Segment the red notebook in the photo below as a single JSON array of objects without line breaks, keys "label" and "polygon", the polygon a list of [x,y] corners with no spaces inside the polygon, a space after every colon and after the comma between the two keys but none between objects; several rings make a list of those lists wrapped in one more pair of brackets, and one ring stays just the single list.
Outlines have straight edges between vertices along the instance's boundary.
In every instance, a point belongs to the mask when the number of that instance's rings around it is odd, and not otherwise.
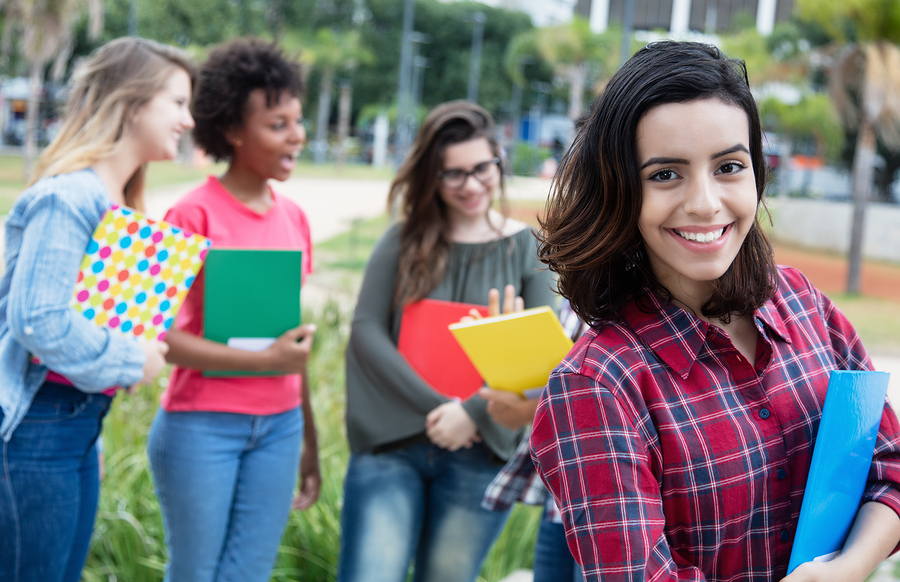
[{"label": "red notebook", "polygon": [[486,306],[455,302],[428,299],[424,299],[407,306],[403,313],[398,344],[398,350],[418,374],[439,393],[464,400],[468,398],[484,385],[483,380],[448,328],[449,324],[456,323],[472,309],[477,309],[484,317],[489,313]]}]

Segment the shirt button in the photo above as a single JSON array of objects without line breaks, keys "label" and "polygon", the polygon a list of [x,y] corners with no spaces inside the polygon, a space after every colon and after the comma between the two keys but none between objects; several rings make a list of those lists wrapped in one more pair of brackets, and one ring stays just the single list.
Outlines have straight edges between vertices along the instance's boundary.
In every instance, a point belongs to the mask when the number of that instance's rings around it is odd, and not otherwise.
[{"label": "shirt button", "polygon": [[780,538],[784,541],[788,541],[790,536],[789,532],[787,530],[783,530],[780,534]]},{"label": "shirt button", "polygon": [[760,418],[764,419],[768,419],[769,418],[771,413],[770,413],[769,409],[765,408],[764,408],[759,411],[759,414]]},{"label": "shirt button", "polygon": [[778,469],[777,474],[778,479],[785,479],[786,477],[786,471],[782,468],[780,469]]},{"label": "shirt button", "polygon": [[25,335],[31,335],[34,333],[34,329],[30,326],[26,326],[23,330]]}]

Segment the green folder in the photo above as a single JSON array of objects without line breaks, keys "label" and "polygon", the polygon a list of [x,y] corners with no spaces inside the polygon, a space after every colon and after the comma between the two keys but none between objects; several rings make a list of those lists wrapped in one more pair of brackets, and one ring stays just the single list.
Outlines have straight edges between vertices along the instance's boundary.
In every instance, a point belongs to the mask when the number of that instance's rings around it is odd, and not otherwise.
[{"label": "green folder", "polygon": [[[291,250],[256,250],[211,248],[204,265],[204,338],[242,349],[261,350],[286,331],[301,324],[300,297],[302,274],[302,252]],[[223,370],[205,370],[202,375],[209,377],[255,376],[276,376],[284,373]]]}]

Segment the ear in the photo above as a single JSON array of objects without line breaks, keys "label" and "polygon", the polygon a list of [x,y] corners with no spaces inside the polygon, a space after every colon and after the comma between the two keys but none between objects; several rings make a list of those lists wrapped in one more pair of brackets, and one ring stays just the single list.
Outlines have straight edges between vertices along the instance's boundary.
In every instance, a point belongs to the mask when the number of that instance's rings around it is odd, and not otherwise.
[{"label": "ear", "polygon": [[240,148],[243,144],[242,133],[233,127],[229,127],[224,133],[227,142],[234,148]]}]

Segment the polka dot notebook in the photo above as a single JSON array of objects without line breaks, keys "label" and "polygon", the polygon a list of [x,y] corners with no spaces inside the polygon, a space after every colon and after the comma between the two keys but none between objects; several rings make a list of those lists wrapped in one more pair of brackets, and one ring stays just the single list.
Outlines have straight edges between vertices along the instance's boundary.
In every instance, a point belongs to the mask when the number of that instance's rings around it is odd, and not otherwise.
[{"label": "polka dot notebook", "polygon": [[163,221],[154,221],[129,208],[111,205],[92,236],[81,265],[71,303],[72,307],[96,323],[142,339],[163,339],[203,264],[211,243],[210,239],[181,229]]}]

